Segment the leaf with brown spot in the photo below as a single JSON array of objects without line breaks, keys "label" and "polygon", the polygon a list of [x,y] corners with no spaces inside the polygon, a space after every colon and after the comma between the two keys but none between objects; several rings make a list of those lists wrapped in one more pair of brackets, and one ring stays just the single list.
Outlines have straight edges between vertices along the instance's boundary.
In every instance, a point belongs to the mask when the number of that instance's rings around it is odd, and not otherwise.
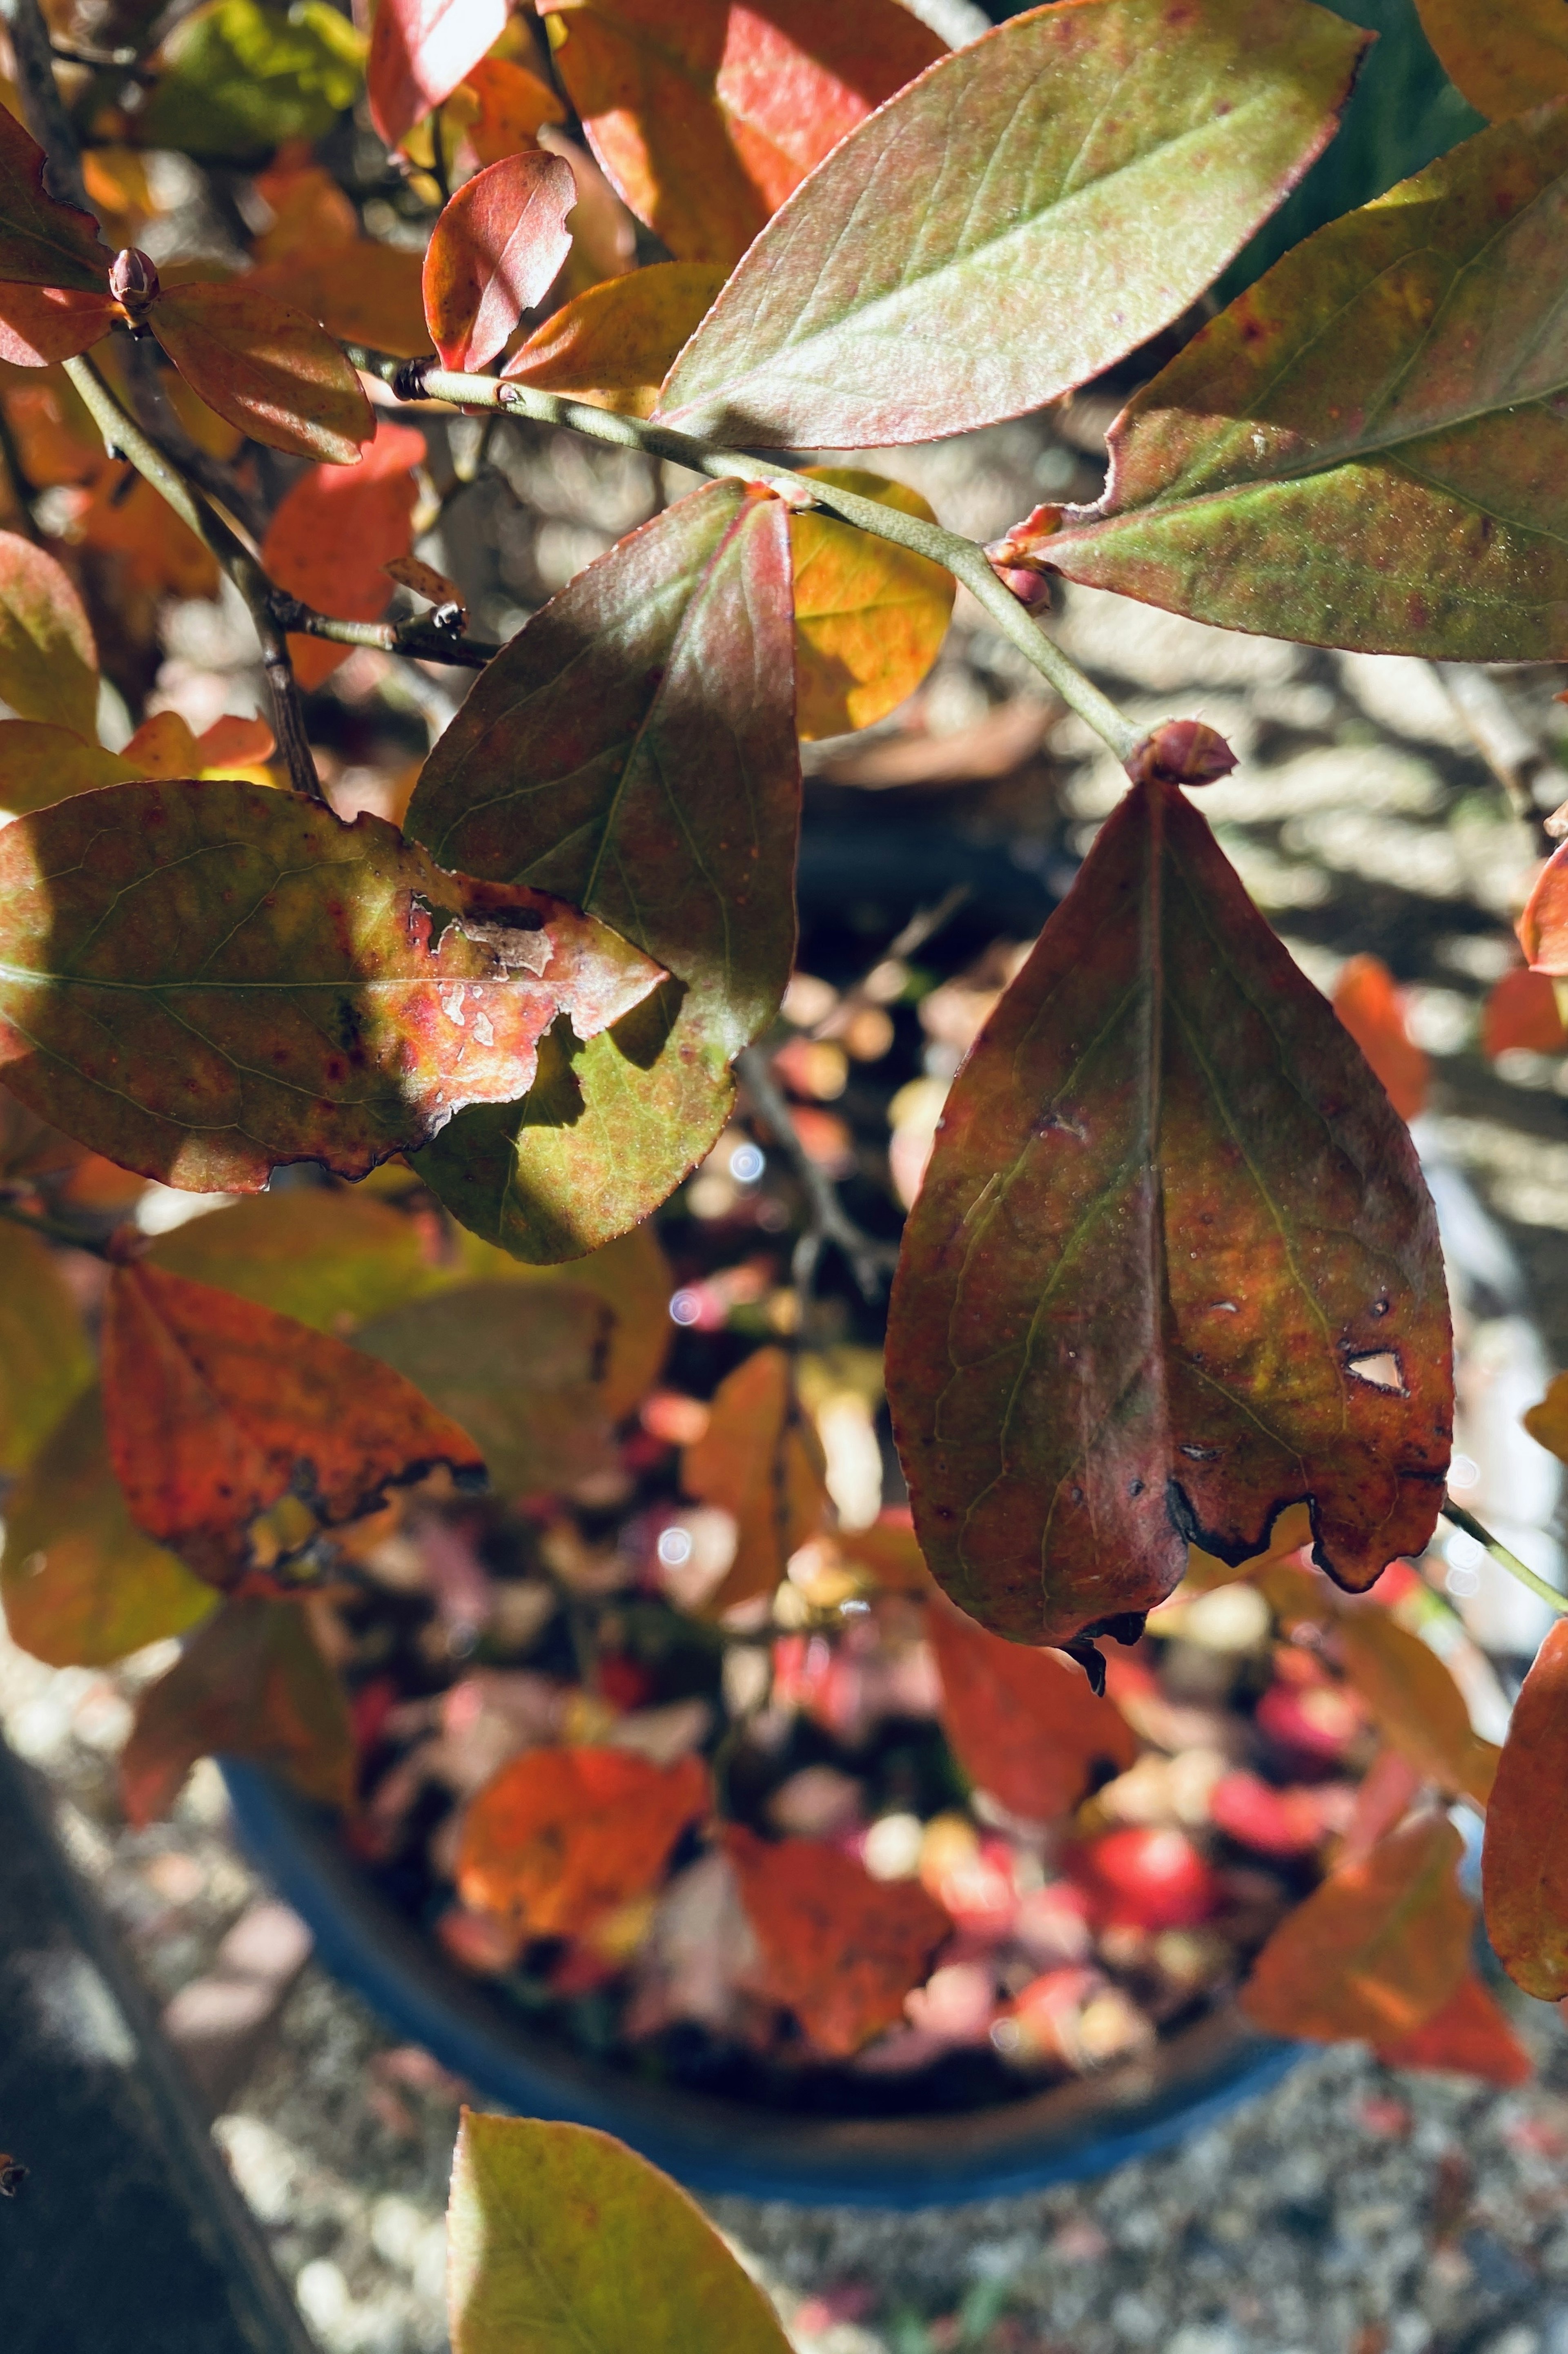
[{"label": "leaf with brown spot", "polygon": [[1332,998],[1333,1011],[1357,1044],[1400,1117],[1408,1122],[1420,1113],[1426,1101],[1430,1076],[1427,1056],[1410,1036],[1404,996],[1387,969],[1377,957],[1362,954],[1348,959],[1336,981]]},{"label": "leaf with brown spot", "polygon": [[1043,1644],[1148,1610],[1175,1587],[1192,1543],[1238,1563],[1261,1552],[1282,1509],[1308,1500],[1319,1563],[1349,1589],[1365,1588],[1397,1554],[1420,1553],[1435,1528],[1451,1444],[1451,1340],[1436,1222],[1407,1131],[1330,1009],[1256,912],[1197,810],[1176,788],[1135,786],[1103,826],[1075,885],[994,1013],[953,1087],[928,1172],[906,1230],[888,1329],[889,1395],[921,1545],[938,1581],[960,1607],[995,1631]]},{"label": "leaf with brown spot", "polygon": [[655,405],[659,387],[680,350],[713,302],[725,277],[722,269],[705,263],[663,262],[609,280],[577,295],[537,327],[509,360],[502,375],[619,413],[647,418]]},{"label": "leaf with brown spot", "polygon": [[1218,624],[1328,645],[1468,661],[1559,659],[1568,652],[1568,472],[1561,464],[1563,397],[1568,388],[1568,101],[1479,133],[1375,202],[1318,230],[1201,331],[1130,404],[1110,432],[1111,479],[1097,506],[1067,512],[1047,546],[1050,565],[1067,577]]},{"label": "leaf with brown spot", "polygon": [[570,166],[559,156],[530,150],[482,169],[461,187],[438,217],[424,260],[423,291],[427,323],[443,366],[470,372],[484,368],[501,349],[523,313],[542,302],[567,259],[572,239],[565,220],[578,200]]},{"label": "leaf with brown spot", "polygon": [[50,554],[18,535],[0,532],[0,696],[21,719],[68,728],[80,737],[95,739],[99,680],[96,645],[87,616],[70,577]]},{"label": "leaf with brown spot", "polygon": [[171,1810],[190,1767],[202,1756],[222,1753],[247,1758],[281,1774],[306,1797],[326,1806],[347,1807],[353,1800],[355,1751],[346,1699],[315,1638],[307,1604],[248,1598],[229,1600],[195,1630],[176,1665],[143,1693],[120,1766],[121,1796],[131,1824],[140,1829]]},{"label": "leaf with brown spot", "polygon": [[707,1429],[682,1456],[682,1484],[688,1495],[731,1513],[738,1528],[736,1556],[719,1586],[704,1606],[713,1615],[776,1588],[784,1578],[790,1555],[822,1526],[827,1502],[820,1443],[796,1396],[790,1360],[781,1348],[758,1349],[726,1377],[714,1395]]},{"label": "leaf with brown spot", "polygon": [[26,1650],[52,1666],[104,1667],[153,1642],[184,1635],[217,1606],[212,1587],[133,1525],[108,1456],[101,1396],[96,1386],[77,1400],[52,1432],[7,1498],[0,1584],[10,1638]]},{"label": "leaf with brown spot", "polygon": [[1364,2038],[1381,2043],[1418,2030],[1452,1999],[1468,1970],[1474,1912],[1457,1882],[1464,1842],[1446,1816],[1430,1815],[1406,1823],[1381,1840],[1365,1860],[1332,1872],[1279,1925],[1263,1948],[1240,1995],[1241,2007],[1254,2024],[1271,2033],[1325,2041]]},{"label": "leaf with brown spot", "polygon": [[[278,504],[261,546],[262,562],[276,586],[322,612],[350,620],[375,620],[385,611],[392,592],[384,567],[410,551],[418,492],[412,470],[427,458],[423,433],[378,417],[374,437],[353,470],[322,463],[299,475]],[[315,689],[348,655],[350,648],[294,633],[288,641],[297,676],[307,692]]]},{"label": "leaf with brown spot", "polygon": [[45,189],[45,154],[9,111],[0,108],[0,239],[5,278],[33,286],[75,290],[95,295],[106,292],[111,255],[100,240],[97,222],[88,211],[58,200]]},{"label": "leaf with brown spot", "polygon": [[1367,1702],[1384,1738],[1429,1779],[1449,1793],[1463,1793],[1485,1808],[1495,1779],[1499,1753],[1495,1745],[1473,1734],[1464,1697],[1447,1667],[1421,1638],[1376,1606],[1341,1612],[1337,1620],[1338,1638],[1347,1675]]},{"label": "leaf with brown spot", "polygon": [[628,1749],[535,1748],[510,1761],[474,1797],[464,1819],[456,1880],[463,1903],[508,1918],[528,1937],[578,1935],[605,1914],[657,1886],[681,1832],[710,1808],[707,1768],[690,1754],[663,1767]]},{"label": "leaf with brown spot", "polygon": [[[802,512],[790,514],[797,646],[797,720],[801,737],[811,740],[864,727],[885,716],[918,686],[937,659],[950,620],[957,588],[953,577],[931,560],[821,513]],[[807,467],[807,476],[878,501],[901,513],[934,522],[933,510],[919,493],[862,469]]]},{"label": "leaf with brown spot", "polygon": [[1499,121],[1568,94],[1568,8],[1563,0],[1415,0],[1421,26],[1446,72],[1466,100],[1491,121]]},{"label": "leaf with brown spot", "polygon": [[247,278],[227,282],[200,282],[164,292],[149,311],[148,323],[175,367],[209,408],[247,435],[272,448],[350,466],[376,431],[376,420],[356,373],[335,343],[305,313],[254,291]]},{"label": "leaf with brown spot", "polygon": [[1559,1618],[1548,1633],[1515,1703],[1489,1808],[1482,1858],[1484,1914],[1489,1938],[1506,1972],[1526,1993],[1553,2001],[1568,1996],[1568,1621]]},{"label": "leaf with brown spot", "polygon": [[1053,1822],[1070,1812],[1087,1792],[1097,1766],[1126,1771],[1135,1760],[1138,1746],[1130,1727],[1111,1701],[1094,1696],[1083,1670],[1054,1651],[1012,1644],[988,1632],[939,1598],[930,1605],[926,1624],[942,1683],[942,1726],[965,1774],[1012,1813],[1033,1822]]},{"label": "leaf with brown spot", "polygon": [[136,1523],[221,1584],[246,1565],[249,1525],[288,1492],[299,1493],[325,1525],[344,1522],[373,1508],[391,1487],[419,1479],[440,1464],[470,1481],[483,1476],[483,1458],[468,1434],[429,1403],[410,1383],[338,1341],[271,1310],[142,1262],[114,1268],[106,1299],[102,1341],[105,1417],[111,1459]]},{"label": "leaf with brown spot", "polygon": [[447,99],[506,29],[507,0],[377,0],[366,66],[367,98],[372,124],[389,148],[395,147],[409,129]]},{"label": "leaf with brown spot", "polygon": [[1514,2087],[1529,2082],[1535,2073],[1533,2062],[1489,1988],[1472,1968],[1451,1997],[1422,2024],[1404,2035],[1375,2044],[1375,2056],[1383,2066],[1459,2073],[1499,2086]]},{"label": "leaf with brown spot", "polygon": [[302,798],[237,781],[132,783],[78,796],[0,830],[0,1066],[12,1091],[120,1164],[194,1190],[260,1191],[277,1162],[314,1158],[349,1177],[430,1136],[462,1103],[513,1100],[532,1084],[539,1038],[564,1012],[580,1036],[594,1037],[658,986],[660,969],[606,928],[546,895],[448,875],[383,821],[363,814],[351,826]]},{"label": "leaf with brown spot", "polygon": [[768,1842],[739,1824],[729,1824],[722,1831],[724,1848],[737,1873],[744,1906],[758,1941],[760,1961],[748,1980],[756,1992],[793,2012],[819,2053],[846,2059],[903,2017],[905,1997],[928,1975],[933,1956],[951,1928],[948,1915],[916,1881],[875,1882],[854,1859],[820,1841],[793,1838]]}]

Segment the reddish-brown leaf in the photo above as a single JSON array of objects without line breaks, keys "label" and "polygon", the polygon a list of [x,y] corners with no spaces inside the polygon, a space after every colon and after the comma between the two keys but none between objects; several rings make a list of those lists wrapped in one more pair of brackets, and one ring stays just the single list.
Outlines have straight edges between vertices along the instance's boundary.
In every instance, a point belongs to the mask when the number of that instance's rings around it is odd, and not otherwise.
[{"label": "reddish-brown leaf", "polygon": [[916,1881],[875,1882],[853,1858],[820,1841],[794,1838],[769,1843],[738,1824],[725,1829],[723,1844],[737,1873],[743,1903],[759,1947],[759,1962],[749,1981],[757,1992],[792,2011],[816,2049],[831,2057],[846,2058],[903,2016],[904,1999],[928,1973],[932,1957],[951,1927],[947,1914]]},{"label": "reddish-brown leaf", "polygon": [[1086,1792],[1097,1765],[1127,1770],[1138,1750],[1131,1729],[1111,1701],[1095,1696],[1082,1670],[1057,1652],[1016,1645],[991,1635],[940,1599],[929,1606],[927,1629],[936,1655],[943,1692],[942,1722],[949,1742],[969,1777],[1017,1816],[1044,1823],[1070,1812]]},{"label": "reddish-brown leaf", "polygon": [[721,0],[561,0],[548,16],[556,64],[598,157],[623,199],[680,260],[732,265],[807,174],[876,106],[944,53],[945,44],[895,0],[796,0],[759,8]]},{"label": "reddish-brown leaf", "polygon": [[294,1319],[143,1262],[116,1267],[109,1282],[102,1336],[104,1411],[111,1457],[136,1524],[218,1582],[245,1565],[248,1525],[291,1490],[303,1497],[322,1522],[341,1524],[367,1510],[395,1485],[417,1479],[440,1463],[471,1480],[483,1474],[483,1460],[471,1437],[398,1373]]},{"label": "reddish-brown leaf", "polygon": [[465,1102],[514,1102],[533,1083],[539,1040],[564,1011],[579,1038],[596,1037],[658,987],[662,970],[602,925],[540,892],[450,876],[384,822],[363,813],[351,827],[304,799],[241,782],[175,780],[109,787],[19,819],[0,832],[0,1065],[13,1091],[121,1164],[195,1190],[259,1191],[277,1161],[313,1158],[351,1177],[429,1138]]},{"label": "reddish-brown leaf", "polygon": [[0,695],[20,718],[67,727],[83,737],[95,738],[98,694],[97,652],[90,625],[73,583],[55,557],[19,535],[0,532]]},{"label": "reddish-brown leaf", "polygon": [[194,1632],[177,1663],[144,1693],[121,1761],[121,1791],[127,1816],[138,1829],[169,1811],[196,1760],[214,1753],[240,1755],[280,1772],[309,1798],[344,1808],[354,1796],[355,1746],[347,1703],[338,1680],[316,1640],[307,1604],[245,1597],[228,1602]]},{"label": "reddish-brown leaf", "polygon": [[1451,1443],[1451,1341],[1436,1220],[1407,1132],[1342,1028],[1255,909],[1196,809],[1174,788],[1136,786],[1105,824],[1073,889],[992,1016],[953,1087],[927,1174],[906,1231],[888,1334],[889,1392],[920,1541],[938,1583],[980,1623],[1030,1643],[1062,1643],[1089,1626],[1145,1611],[1174,1589],[1191,1543],[1236,1562],[1263,1551],[1277,1513],[1308,1500],[1319,1564],[1352,1590],[1369,1585],[1393,1556],[1422,1550],[1435,1527]]},{"label": "reddish-brown leaf", "polygon": [[1485,1920],[1493,1948],[1510,1977],[1529,1994],[1553,2001],[1568,1996],[1568,1621],[1559,1618],[1549,1632],[1516,1700],[1489,1808],[1482,1861]]},{"label": "reddish-brown leaf", "polygon": [[776,1588],[783,1578],[790,1554],[821,1529],[827,1501],[820,1446],[796,1398],[789,1359],[781,1348],[759,1349],[724,1379],[714,1397],[707,1430],[683,1455],[682,1481],[687,1494],[733,1514],[738,1529],[734,1562],[706,1606],[715,1613]]},{"label": "reddish-brown leaf", "polygon": [[423,288],[427,323],[444,366],[468,372],[483,368],[500,350],[523,313],[543,301],[566,260],[572,240],[565,220],[577,200],[571,167],[559,156],[530,150],[482,169],[461,187],[439,217],[424,262]]},{"label": "reddish-brown leaf", "polygon": [[1517,926],[1518,936],[1531,971],[1556,977],[1568,976],[1568,843],[1564,843],[1547,862],[1536,880]]},{"label": "reddish-brown leaf", "polygon": [[1363,954],[1350,958],[1340,970],[1332,997],[1334,1012],[1357,1044],[1400,1117],[1409,1122],[1424,1108],[1429,1082],[1429,1066],[1425,1054],[1409,1036],[1404,996],[1385,966],[1374,956]]},{"label": "reddish-brown leaf", "polygon": [[375,419],[356,374],[335,343],[305,313],[279,303],[241,279],[225,283],[201,282],[163,292],[149,313],[149,324],[175,366],[207,406],[251,438],[276,449],[351,465],[375,431]]},{"label": "reddish-brown leaf", "polygon": [[1446,1816],[1431,1815],[1404,1824],[1380,1841],[1363,1861],[1336,1870],[1279,1925],[1264,1947],[1241,1994],[1241,2006],[1254,2023],[1272,2033],[1326,2041],[1363,2038],[1382,2042],[1417,2030],[1452,1999],[1468,1969],[1473,1913],[1456,1878],[1464,1843]]},{"label": "reddish-brown leaf", "polygon": [[710,264],[671,262],[655,264],[588,289],[544,322],[517,350],[502,373],[537,387],[569,395],[616,411],[647,417],[655,404],[657,390],[679,351],[712,302],[723,280],[723,270]]},{"label": "reddish-brown leaf", "polygon": [[[412,519],[418,494],[412,470],[426,459],[425,437],[414,429],[377,418],[374,440],[366,448],[358,467],[317,465],[297,478],[278,505],[262,545],[262,561],[278,587],[320,611],[340,619],[371,621],[383,613],[393,590],[383,567],[412,550]],[[314,689],[347,655],[349,648],[294,634],[289,642],[297,674],[305,689]]]},{"label": "reddish-brown leaf", "polygon": [[293,252],[285,259],[259,267],[242,281],[252,292],[268,295],[316,321],[333,337],[407,357],[428,354],[431,344],[424,318],[421,255],[411,249],[358,238],[354,243]]},{"label": "reddish-brown leaf", "polygon": [[538,132],[545,124],[563,122],[567,111],[554,90],[526,68],[504,58],[485,58],[463,75],[463,85],[477,109],[463,133],[481,166],[495,163],[536,143]]},{"label": "reddish-brown leaf", "polygon": [[1343,1611],[1336,1624],[1346,1672],[1369,1706],[1384,1737],[1428,1779],[1450,1793],[1465,1793],[1484,1808],[1495,1779],[1499,1753],[1494,1745],[1474,1734],[1462,1692],[1446,1666],[1418,1636],[1403,1626],[1379,1606]]},{"label": "reddish-brown leaf", "polygon": [[1497,2001],[1473,1969],[1446,2001],[1421,2025],[1405,2034],[1376,2044],[1376,2056],[1384,2065],[1417,2070],[1452,2072],[1505,2087],[1521,2085],[1534,2074],[1534,2064]]},{"label": "reddish-brown leaf", "polygon": [[508,13],[506,0],[377,0],[366,69],[369,110],[375,128],[389,147],[451,93],[504,31]]},{"label": "reddish-brown leaf", "polygon": [[1518,1048],[1542,1055],[1557,1055],[1568,1050],[1568,1038],[1552,979],[1545,973],[1516,969],[1502,975],[1489,994],[1482,1017],[1482,1048],[1490,1059]]},{"label": "reddish-brown leaf", "polygon": [[475,1796],[464,1820],[457,1878],[464,1903],[510,1919],[527,1936],[576,1935],[605,1914],[656,1887],[681,1831],[707,1812],[711,1796],[706,1767],[690,1754],[662,1767],[628,1749],[536,1748],[511,1761]]},{"label": "reddish-brown leaf", "polygon": [[12,113],[0,108],[0,244],[6,279],[31,285],[101,293],[106,290],[111,256],[100,240],[97,223],[90,214],[48,194],[44,184],[45,154]]},{"label": "reddish-brown leaf", "polygon": [[45,366],[86,351],[108,334],[121,313],[119,304],[107,293],[38,287],[26,283],[0,282],[0,360],[20,366]]}]

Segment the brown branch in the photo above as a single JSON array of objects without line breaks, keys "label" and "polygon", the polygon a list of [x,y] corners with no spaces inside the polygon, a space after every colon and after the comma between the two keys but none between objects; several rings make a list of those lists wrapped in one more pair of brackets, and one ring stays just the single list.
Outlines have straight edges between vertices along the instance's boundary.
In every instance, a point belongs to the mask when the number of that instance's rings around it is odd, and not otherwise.
[{"label": "brown branch", "polygon": [[896,1247],[864,1234],[845,1213],[833,1182],[807,1152],[767,1055],[753,1046],[738,1055],[736,1066],[755,1109],[793,1164],[807,1196],[810,1219],[796,1252],[795,1280],[801,1294],[810,1294],[823,1244],[832,1243],[843,1254],[862,1296],[870,1303],[879,1297],[897,1254]]},{"label": "brown branch", "polygon": [[499,644],[467,640],[455,624],[450,624],[440,617],[460,609],[439,607],[435,615],[421,615],[397,621],[355,621],[330,617],[274,588],[271,598],[271,611],[283,630],[349,646],[366,647],[430,663],[476,670],[484,669],[503,649]]}]

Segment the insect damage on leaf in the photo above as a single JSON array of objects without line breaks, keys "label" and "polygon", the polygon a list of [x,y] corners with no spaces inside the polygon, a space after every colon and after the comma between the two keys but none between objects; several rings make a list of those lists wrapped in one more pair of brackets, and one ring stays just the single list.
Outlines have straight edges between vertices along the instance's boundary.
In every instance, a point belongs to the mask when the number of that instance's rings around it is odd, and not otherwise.
[{"label": "insect damage on leaf", "polygon": [[1308,1500],[1319,1562],[1349,1589],[1365,1588],[1399,1553],[1419,1553],[1435,1529],[1452,1437],[1451,1336],[1435,1215],[1407,1133],[1330,1011],[1257,914],[1197,811],[1172,787],[1141,785],[1120,804],[959,1076],[906,1236],[889,1318],[889,1396],[920,1539],[939,1584],[980,1623],[1027,1642],[1064,1644],[1148,1609],[1173,1590],[1192,1543],[1232,1562],[1261,1552],[1279,1511]]}]

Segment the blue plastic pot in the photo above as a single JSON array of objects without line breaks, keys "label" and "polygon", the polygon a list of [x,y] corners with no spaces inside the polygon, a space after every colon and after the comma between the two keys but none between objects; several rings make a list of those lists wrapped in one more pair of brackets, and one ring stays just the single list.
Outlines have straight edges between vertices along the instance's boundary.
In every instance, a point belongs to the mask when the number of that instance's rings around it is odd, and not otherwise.
[{"label": "blue plastic pot", "polygon": [[610,2131],[694,2190],[791,2201],[909,2210],[1012,2194],[1103,2174],[1127,2160],[1170,2147],[1279,2083],[1306,2048],[1257,2035],[1228,2009],[1165,2041],[1150,2057],[1013,2104],[977,2111],[860,2121],[800,2116],[672,2087],[652,2087],[519,2024],[460,1972],[359,1873],[326,1818],[254,1767],[227,1758],[222,1764],[241,1841],[262,1873],[312,1927],[320,1960],[387,2022],[466,2081],[481,2101],[519,2114],[579,2122]]}]

